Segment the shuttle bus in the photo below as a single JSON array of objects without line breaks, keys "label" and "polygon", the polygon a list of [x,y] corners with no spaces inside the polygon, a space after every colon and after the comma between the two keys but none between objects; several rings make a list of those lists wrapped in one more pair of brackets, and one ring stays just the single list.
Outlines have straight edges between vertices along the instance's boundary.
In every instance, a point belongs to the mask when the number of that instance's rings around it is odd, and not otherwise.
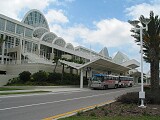
[{"label": "shuttle bus", "polygon": [[128,87],[133,85],[133,77],[121,76],[108,75],[104,74],[95,74],[91,79],[89,85],[90,88],[97,89],[106,89],[111,88],[124,87]]},{"label": "shuttle bus", "polygon": [[123,76],[119,76],[119,87],[132,87],[133,85],[133,77]]}]

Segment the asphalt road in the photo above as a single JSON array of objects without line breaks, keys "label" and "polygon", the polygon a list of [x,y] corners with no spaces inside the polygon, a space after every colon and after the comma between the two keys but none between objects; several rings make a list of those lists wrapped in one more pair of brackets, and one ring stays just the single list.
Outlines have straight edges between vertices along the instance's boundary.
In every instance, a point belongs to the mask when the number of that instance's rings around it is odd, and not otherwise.
[{"label": "asphalt road", "polygon": [[108,101],[108,100],[112,100],[121,95],[127,92],[135,91],[139,91],[141,87],[134,87],[130,88],[123,88],[104,90],[93,90],[87,89],[80,91],[75,91],[61,92],[45,94],[32,95],[22,96],[0,97],[0,120],[39,120],[52,116],[70,111],[89,106],[97,104]]}]

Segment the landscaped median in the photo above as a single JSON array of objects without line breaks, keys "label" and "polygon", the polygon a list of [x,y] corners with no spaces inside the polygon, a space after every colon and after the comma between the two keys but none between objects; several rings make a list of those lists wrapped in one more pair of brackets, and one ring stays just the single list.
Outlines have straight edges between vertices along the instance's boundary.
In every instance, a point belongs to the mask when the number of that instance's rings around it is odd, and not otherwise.
[{"label": "landscaped median", "polygon": [[96,107],[98,107],[103,106],[107,104],[112,104],[110,103],[115,102],[115,100],[111,100],[109,101],[108,101],[98,104],[90,106],[83,108],[82,108],[68,112],[60,114],[46,118],[42,119],[45,120],[51,120],[58,119],[71,116],[73,115],[77,115],[75,114],[82,112],[83,110],[83,112],[94,109]]},{"label": "landscaped median", "polygon": [[67,120],[91,120],[95,119],[100,120],[160,120],[160,97],[156,95],[160,93],[159,92],[156,94],[152,94],[152,97],[150,93],[151,92],[147,92],[145,101],[145,105],[148,107],[144,108],[138,107],[139,105],[138,92],[133,92],[122,95],[115,100],[117,101],[108,101],[104,103],[83,108],[65,113],[46,118],[42,120],[52,120],[56,119]]}]

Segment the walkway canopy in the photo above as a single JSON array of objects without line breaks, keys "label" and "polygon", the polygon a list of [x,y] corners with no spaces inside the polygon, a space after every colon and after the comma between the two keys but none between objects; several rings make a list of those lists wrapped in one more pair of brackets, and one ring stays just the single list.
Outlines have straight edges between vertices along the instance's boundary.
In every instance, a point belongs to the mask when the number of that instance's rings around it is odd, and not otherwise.
[{"label": "walkway canopy", "polygon": [[104,59],[102,58],[98,58],[85,64],[79,67],[79,69],[81,69],[90,67],[92,69],[100,71],[106,71],[104,72],[110,71],[118,73],[123,73],[131,69],[127,67],[125,67],[123,66],[115,63],[110,60]]},{"label": "walkway canopy", "polygon": [[83,88],[83,71],[88,69],[86,68],[89,68],[91,70],[101,71],[102,73],[102,71],[105,72],[111,71],[117,73],[122,73],[126,72],[130,70],[130,68],[114,63],[113,61],[102,58],[98,58],[96,59],[95,59],[87,63],[83,64],[84,65],[74,63],[61,60],[60,61],[60,62],[72,67],[76,69],[81,70],[80,81],[80,88]]}]

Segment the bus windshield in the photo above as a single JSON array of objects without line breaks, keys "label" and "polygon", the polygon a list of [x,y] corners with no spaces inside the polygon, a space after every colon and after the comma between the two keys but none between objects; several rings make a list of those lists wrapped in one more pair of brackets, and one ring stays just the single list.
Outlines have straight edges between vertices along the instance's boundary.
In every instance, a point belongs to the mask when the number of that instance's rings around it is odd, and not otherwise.
[{"label": "bus windshield", "polygon": [[104,81],[104,77],[100,76],[94,76],[92,79],[92,81],[102,81],[100,82]]}]

